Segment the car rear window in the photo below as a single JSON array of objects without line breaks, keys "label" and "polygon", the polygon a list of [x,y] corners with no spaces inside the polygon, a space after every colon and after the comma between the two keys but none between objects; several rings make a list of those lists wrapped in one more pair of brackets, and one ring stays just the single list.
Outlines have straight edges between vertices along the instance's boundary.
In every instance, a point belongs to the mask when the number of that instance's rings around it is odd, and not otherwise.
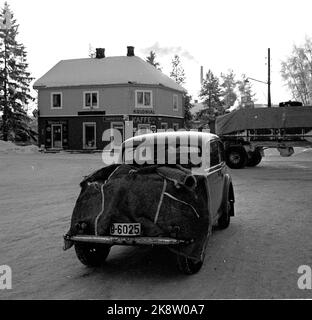
[{"label": "car rear window", "polygon": [[133,144],[124,145],[123,148],[123,156],[122,154],[123,163],[130,164],[146,165],[165,164],[179,164],[187,168],[197,167],[201,165],[202,148],[201,145],[181,144],[177,143],[177,141],[164,141],[164,143],[156,143],[153,141],[133,141]]}]

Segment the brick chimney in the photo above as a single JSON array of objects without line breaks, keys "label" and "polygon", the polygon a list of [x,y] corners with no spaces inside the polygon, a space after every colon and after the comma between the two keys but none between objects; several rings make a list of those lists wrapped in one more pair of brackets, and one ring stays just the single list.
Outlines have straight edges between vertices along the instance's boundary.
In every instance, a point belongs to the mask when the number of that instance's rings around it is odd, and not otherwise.
[{"label": "brick chimney", "polygon": [[132,46],[127,46],[127,56],[130,56],[128,57],[132,56],[136,55],[134,53],[134,47]]},{"label": "brick chimney", "polygon": [[96,48],[96,58],[99,59],[105,58],[105,48]]}]

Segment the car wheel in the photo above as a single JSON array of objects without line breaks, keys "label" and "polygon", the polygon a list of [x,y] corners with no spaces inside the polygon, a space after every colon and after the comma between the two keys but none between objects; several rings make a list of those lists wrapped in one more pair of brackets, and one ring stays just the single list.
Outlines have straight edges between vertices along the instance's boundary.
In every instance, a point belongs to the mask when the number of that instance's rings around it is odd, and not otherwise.
[{"label": "car wheel", "polygon": [[248,157],[246,152],[244,148],[242,147],[230,147],[226,152],[226,162],[229,167],[233,169],[240,169],[245,167],[247,163]]},{"label": "car wheel", "polygon": [[106,245],[93,244],[85,243],[76,243],[75,246],[75,250],[77,258],[79,259],[81,263],[85,265],[90,267],[94,267],[101,266],[105,261],[110,251],[111,247],[112,246]]},{"label": "car wheel", "polygon": [[227,198],[225,205],[224,203],[224,208],[222,214],[218,220],[218,225],[219,229],[227,229],[230,224],[231,210],[234,210],[234,203]]},{"label": "car wheel", "polygon": [[249,158],[247,162],[247,166],[252,167],[256,166],[260,163],[262,159],[262,155],[261,155],[260,151],[256,150],[255,151],[251,153],[251,157]]},{"label": "car wheel", "polygon": [[178,267],[181,272],[185,274],[190,275],[197,273],[201,268],[203,264],[203,261],[199,261],[197,262],[194,260],[181,255],[177,255],[177,261]]}]

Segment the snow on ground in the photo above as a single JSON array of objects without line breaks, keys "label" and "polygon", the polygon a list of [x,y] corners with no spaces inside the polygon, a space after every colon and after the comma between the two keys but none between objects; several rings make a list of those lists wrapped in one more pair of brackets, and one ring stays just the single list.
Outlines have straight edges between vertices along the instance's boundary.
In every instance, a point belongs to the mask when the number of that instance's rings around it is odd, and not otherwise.
[{"label": "snow on ground", "polygon": [[19,146],[10,141],[6,141],[0,140],[0,153],[6,153],[4,154],[15,153],[36,153],[40,150],[39,149],[37,146],[33,145],[23,146]]},{"label": "snow on ground", "polygon": [[225,230],[215,230],[208,243],[205,262],[201,271],[195,276],[183,276],[177,269],[174,254],[164,249],[114,246],[104,266],[99,268],[87,268],[78,261],[73,248],[64,253],[62,236],[69,230],[71,214],[80,191],[79,182],[87,175],[103,166],[101,154],[73,154],[63,153],[51,154],[38,152],[37,154],[0,153],[0,265],[9,265],[12,269],[12,290],[0,290],[0,299],[193,299],[296,298],[312,298],[312,290],[300,290],[297,285],[299,275],[297,271],[300,265],[312,266],[311,243],[312,218],[311,211],[312,167],[312,152],[302,152],[288,158],[272,155],[267,157],[256,167],[230,171],[233,179],[236,200],[235,207],[236,216],[232,218],[230,227]]},{"label": "snow on ground", "polygon": [[[305,152],[312,152],[312,148],[298,147],[294,147],[294,154],[291,156],[297,156]],[[280,154],[277,148],[269,148],[264,150],[265,156],[280,156]]]}]

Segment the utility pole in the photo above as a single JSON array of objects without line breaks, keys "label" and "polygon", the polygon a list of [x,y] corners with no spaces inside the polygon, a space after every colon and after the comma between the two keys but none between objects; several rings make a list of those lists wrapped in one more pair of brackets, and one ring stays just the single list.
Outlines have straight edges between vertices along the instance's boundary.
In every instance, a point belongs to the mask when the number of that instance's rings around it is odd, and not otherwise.
[{"label": "utility pole", "polygon": [[271,105],[271,78],[270,71],[271,73],[270,66],[270,48],[268,48],[268,83],[267,81],[268,87],[268,106],[270,109]]}]

